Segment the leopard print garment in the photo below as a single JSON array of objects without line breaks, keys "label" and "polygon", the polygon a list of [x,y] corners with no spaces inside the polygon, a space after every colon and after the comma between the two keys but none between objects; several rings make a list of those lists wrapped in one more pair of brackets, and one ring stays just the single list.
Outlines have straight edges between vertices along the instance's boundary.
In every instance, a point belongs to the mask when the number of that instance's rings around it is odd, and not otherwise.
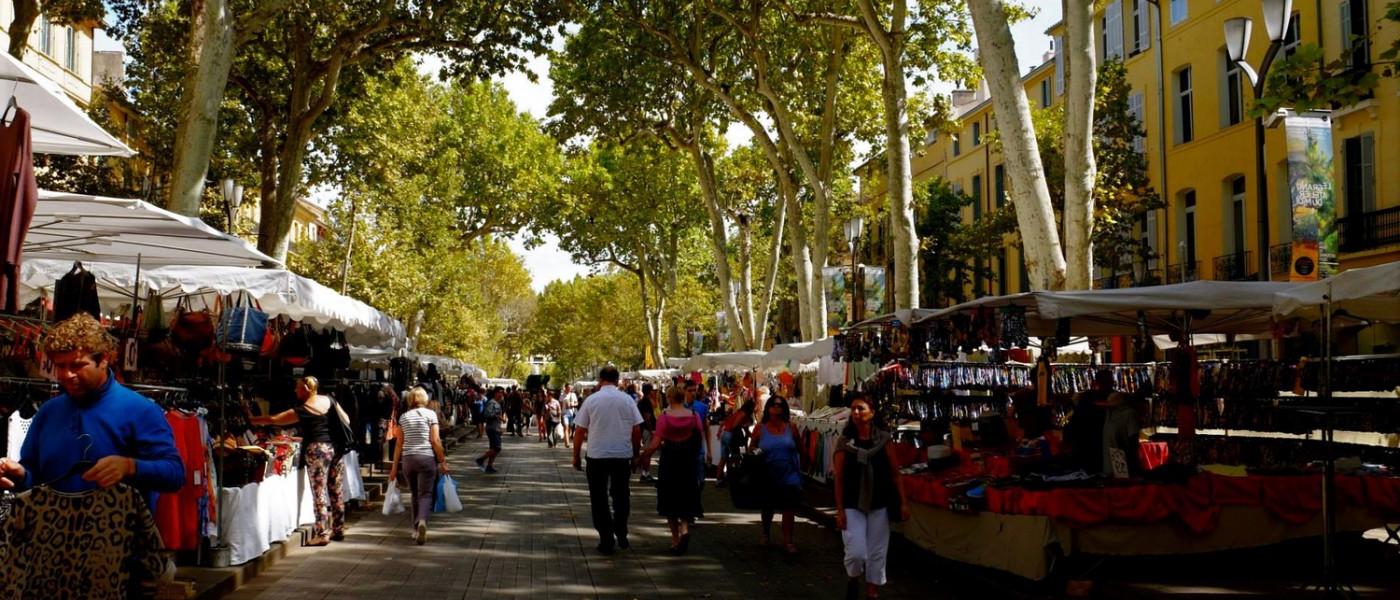
[{"label": "leopard print garment", "polygon": [[164,569],[163,545],[144,497],[132,487],[119,485],[112,488],[73,494],[58,492],[46,487],[38,487],[16,496],[10,516],[0,526],[0,599],[119,599],[141,594],[132,592],[143,587],[150,589]]}]

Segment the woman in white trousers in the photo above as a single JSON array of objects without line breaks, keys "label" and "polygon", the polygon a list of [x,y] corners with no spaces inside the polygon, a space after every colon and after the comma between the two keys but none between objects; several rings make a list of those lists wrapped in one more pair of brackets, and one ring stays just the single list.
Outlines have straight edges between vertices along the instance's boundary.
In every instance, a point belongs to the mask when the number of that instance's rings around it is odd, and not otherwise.
[{"label": "woman in white trousers", "polygon": [[866,580],[866,598],[878,598],[880,587],[886,583],[886,569],[891,518],[905,520],[909,516],[904,489],[889,433],[876,424],[876,415],[872,402],[858,392],[850,400],[851,415],[841,436],[834,457],[834,479],[838,526],[842,531],[844,547],[844,564],[849,577],[846,598],[858,599],[861,579]]}]

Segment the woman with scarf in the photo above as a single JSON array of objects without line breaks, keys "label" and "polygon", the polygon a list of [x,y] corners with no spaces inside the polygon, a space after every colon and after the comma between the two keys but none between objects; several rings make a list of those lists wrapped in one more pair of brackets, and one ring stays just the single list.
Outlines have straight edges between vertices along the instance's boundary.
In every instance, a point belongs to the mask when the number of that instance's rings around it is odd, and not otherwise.
[{"label": "woman with scarf", "polygon": [[834,458],[834,482],[838,527],[842,532],[845,568],[849,577],[846,598],[857,599],[862,575],[867,583],[867,598],[877,598],[880,586],[885,584],[890,522],[894,518],[906,521],[909,516],[907,500],[889,433],[878,424],[873,403],[862,394],[856,393],[850,399],[851,415],[839,440]]}]

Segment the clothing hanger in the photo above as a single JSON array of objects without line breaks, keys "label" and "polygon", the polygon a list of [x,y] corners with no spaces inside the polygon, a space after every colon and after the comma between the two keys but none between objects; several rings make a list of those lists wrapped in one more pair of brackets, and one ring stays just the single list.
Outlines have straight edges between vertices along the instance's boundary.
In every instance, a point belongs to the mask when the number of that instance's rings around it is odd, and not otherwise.
[{"label": "clothing hanger", "polygon": [[11,112],[18,109],[18,107],[15,95],[12,93],[7,103],[2,116],[0,116],[0,121],[3,121],[5,125],[9,125],[12,121],[12,116]]},{"label": "clothing hanger", "polygon": [[47,487],[53,484],[73,476],[82,474],[96,464],[93,460],[87,458],[88,451],[93,447],[94,443],[89,434],[84,433],[78,435],[76,439],[87,438],[88,443],[83,449],[80,460],[75,463],[66,473],[61,476],[47,482],[38,485],[42,487]]}]

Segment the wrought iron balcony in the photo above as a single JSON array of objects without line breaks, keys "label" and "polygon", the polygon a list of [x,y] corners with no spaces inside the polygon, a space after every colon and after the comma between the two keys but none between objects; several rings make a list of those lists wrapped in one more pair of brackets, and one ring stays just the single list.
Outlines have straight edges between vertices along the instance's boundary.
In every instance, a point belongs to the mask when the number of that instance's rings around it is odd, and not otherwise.
[{"label": "wrought iron balcony", "polygon": [[1291,253],[1292,243],[1276,244],[1270,247],[1269,262],[1270,276],[1273,281],[1287,281],[1291,273],[1291,266],[1292,258]]},{"label": "wrought iron balcony", "polygon": [[1393,244],[1400,244],[1400,205],[1388,208],[1364,213],[1339,219],[1338,228],[1340,252],[1359,252]]},{"label": "wrought iron balcony", "polygon": [[1200,261],[1193,261],[1184,264],[1180,263],[1168,266],[1165,273],[1166,279],[1166,283],[1171,284],[1200,280]]},{"label": "wrought iron balcony", "polygon": [[1213,279],[1220,281],[1244,281],[1253,279],[1253,257],[1251,251],[1242,251],[1213,258]]}]

